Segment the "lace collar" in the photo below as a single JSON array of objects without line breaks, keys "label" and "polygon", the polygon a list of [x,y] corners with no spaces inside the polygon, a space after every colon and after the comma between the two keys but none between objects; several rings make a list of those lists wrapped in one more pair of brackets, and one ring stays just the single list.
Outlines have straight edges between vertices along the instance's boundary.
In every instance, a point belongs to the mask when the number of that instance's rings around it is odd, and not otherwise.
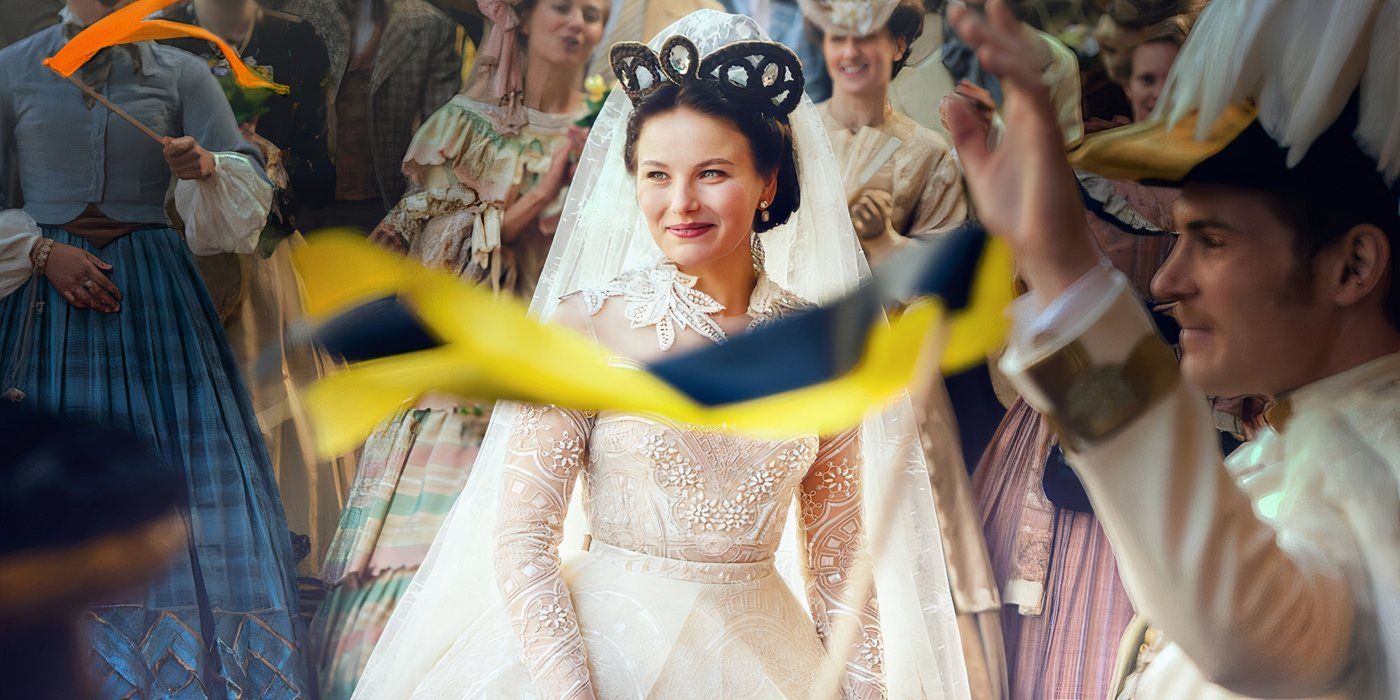
[{"label": "lace collar", "polygon": [[[694,288],[699,278],[681,272],[673,262],[662,258],[653,264],[621,275],[603,286],[581,290],[580,294],[589,314],[598,314],[607,298],[621,296],[627,302],[623,313],[634,329],[655,325],[660,350],[666,351],[673,345],[677,331],[690,328],[717,343],[727,340],[726,332],[711,315],[725,311],[725,307],[708,295]],[[752,318],[748,328],[759,326],[792,311],[810,307],[809,303],[780,287],[765,274],[760,274],[746,313]]]}]

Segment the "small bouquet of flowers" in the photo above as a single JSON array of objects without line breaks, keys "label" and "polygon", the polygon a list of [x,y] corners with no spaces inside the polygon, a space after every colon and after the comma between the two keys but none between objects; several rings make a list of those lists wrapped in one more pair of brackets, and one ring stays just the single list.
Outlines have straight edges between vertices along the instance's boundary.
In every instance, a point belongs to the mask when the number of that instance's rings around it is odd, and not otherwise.
[{"label": "small bouquet of flowers", "polygon": [[[269,98],[274,94],[272,90],[264,88],[246,88],[238,84],[227,60],[220,58],[209,60],[210,70],[221,87],[231,107],[238,124],[250,124],[270,109],[266,104]],[[249,57],[243,60],[254,72],[270,82],[273,78],[271,67],[257,64],[255,58]]]}]

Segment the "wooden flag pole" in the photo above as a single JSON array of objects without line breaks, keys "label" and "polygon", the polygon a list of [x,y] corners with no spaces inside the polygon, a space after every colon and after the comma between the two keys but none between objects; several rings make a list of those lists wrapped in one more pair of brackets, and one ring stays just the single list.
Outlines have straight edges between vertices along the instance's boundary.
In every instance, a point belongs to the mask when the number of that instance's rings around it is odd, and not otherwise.
[{"label": "wooden flag pole", "polygon": [[112,112],[126,121],[159,144],[164,145],[164,138],[149,127],[112,102],[74,75],[67,75],[66,79]]}]

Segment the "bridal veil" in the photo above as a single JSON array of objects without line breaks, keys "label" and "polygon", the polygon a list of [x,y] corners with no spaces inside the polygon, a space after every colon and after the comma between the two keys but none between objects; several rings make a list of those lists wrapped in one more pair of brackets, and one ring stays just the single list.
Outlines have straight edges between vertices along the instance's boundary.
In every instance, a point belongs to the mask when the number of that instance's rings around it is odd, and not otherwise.
[{"label": "bridal veil", "polygon": [[[909,399],[902,395],[883,410],[868,415],[862,427],[865,474],[865,515],[885,649],[884,673],[890,698],[967,698],[966,675],[928,475]],[[497,408],[472,473],[416,577],[401,600],[369,662],[355,696],[365,698],[407,698],[431,669],[440,678],[444,669],[433,669],[470,630],[510,630],[492,567],[492,539],[507,441],[519,407],[503,403]],[[563,296],[580,289],[601,286],[625,271],[654,262],[660,254],[637,208],[635,182],[623,163],[626,124],[632,105],[620,88],[614,88],[592,129],[530,311],[548,319]],[[850,221],[840,174],[821,120],[806,96],[789,117],[796,146],[802,205],[786,224],[761,234],[767,274],[781,286],[807,300],[822,303],[854,288],[869,272]],[[768,40],[752,18],[706,10],[685,17],[650,40],[654,52],[670,35],[690,37],[702,56],[735,41]],[[797,532],[790,517],[776,565],[799,599],[805,601]],[[565,562],[581,551],[588,526],[577,505],[577,489],[560,551]],[[514,653],[514,638],[504,638],[502,653]]]}]

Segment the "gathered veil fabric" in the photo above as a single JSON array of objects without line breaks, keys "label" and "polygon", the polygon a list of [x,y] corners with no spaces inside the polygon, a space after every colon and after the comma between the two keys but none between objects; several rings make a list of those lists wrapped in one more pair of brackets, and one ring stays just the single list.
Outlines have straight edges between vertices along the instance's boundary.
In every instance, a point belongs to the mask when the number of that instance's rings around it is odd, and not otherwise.
[{"label": "gathered veil fabric", "polygon": [[[518,417],[538,409],[503,403],[497,407],[472,475],[374,651],[355,696],[367,698],[396,698],[420,695],[467,697],[521,696],[531,687],[496,579],[493,545],[499,501]],[[968,697],[966,675],[927,470],[907,396],[865,419],[860,432],[864,479],[865,529],[872,552],[884,653],[883,674],[889,697]],[[625,566],[601,578],[597,541],[585,554],[585,534],[605,528],[588,523],[576,488],[560,546],[565,579],[573,589],[590,586],[611,602],[578,606],[595,686],[606,697],[714,693],[696,659],[713,652],[704,622],[685,615],[703,603],[705,585]],[[622,163],[630,101],[615,88],[592,130],[531,307],[536,316],[551,318],[562,298],[578,290],[600,288],[627,271],[653,264],[661,256],[637,208],[634,180]],[[821,303],[855,287],[869,273],[848,217],[840,174],[817,111],[806,97],[790,117],[796,145],[802,205],[788,223],[760,235],[768,278],[805,301]],[[792,503],[773,560],[792,596],[778,582],[757,587],[744,609],[736,609],[727,634],[747,619],[789,625],[811,638],[812,619],[804,608],[803,557]],[[653,51],[675,33],[690,37],[703,55],[735,41],[767,39],[751,18],[705,10],[688,15],[650,41]],[[637,649],[637,639],[610,638],[611,629],[638,629],[607,618],[631,610],[645,611],[655,623],[648,659],[632,659],[609,649]],[[822,658],[819,652],[807,658],[782,660],[814,676]],[[765,656],[761,643],[732,644],[723,653]],[[752,696],[772,695],[775,685],[756,678]],[[716,440],[720,459],[746,453],[723,448],[729,440]],[[745,661],[717,660],[725,668],[747,668]],[[763,662],[770,683],[783,674]],[[724,690],[734,691],[733,678],[725,678]],[[613,559],[628,559],[628,552],[612,552]],[[594,435],[608,420],[603,412]],[[606,485],[591,483],[594,493]]]}]

